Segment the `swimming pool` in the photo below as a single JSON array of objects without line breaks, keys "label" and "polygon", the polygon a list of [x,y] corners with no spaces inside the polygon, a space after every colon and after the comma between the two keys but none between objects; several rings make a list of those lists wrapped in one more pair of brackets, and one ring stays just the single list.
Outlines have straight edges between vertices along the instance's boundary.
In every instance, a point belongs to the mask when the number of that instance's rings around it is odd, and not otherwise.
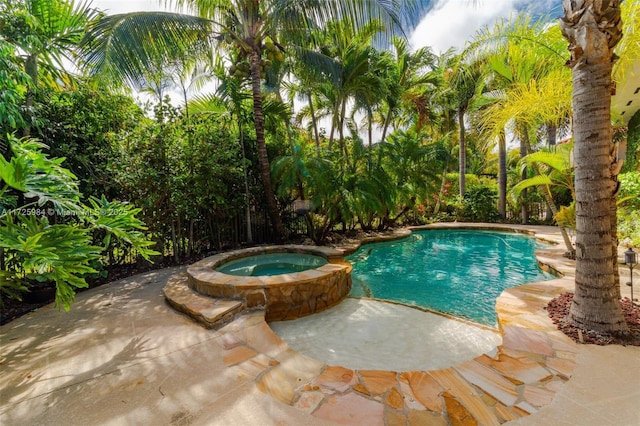
[{"label": "swimming pool", "polygon": [[365,245],[347,258],[353,265],[352,277],[353,285],[350,297],[369,297],[397,302],[444,313],[492,327],[496,326],[495,300],[505,288],[550,279],[554,276],[540,270],[534,255],[535,250],[546,246],[531,237],[513,233],[473,230],[448,230],[417,231],[409,238],[399,241]]}]

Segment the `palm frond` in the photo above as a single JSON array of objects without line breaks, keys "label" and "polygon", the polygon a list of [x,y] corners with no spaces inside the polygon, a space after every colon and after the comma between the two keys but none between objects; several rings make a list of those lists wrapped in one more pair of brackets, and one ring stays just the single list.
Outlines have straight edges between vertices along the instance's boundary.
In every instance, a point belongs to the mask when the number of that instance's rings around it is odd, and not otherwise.
[{"label": "palm frond", "polygon": [[187,50],[212,43],[213,30],[211,21],[194,16],[163,12],[135,12],[133,13],[105,16],[92,25],[80,44],[84,54],[84,67],[92,74],[100,74],[126,81],[134,87],[138,87],[144,84],[145,77],[150,69],[156,69],[158,63],[164,60],[179,57]]},{"label": "palm frond", "polygon": [[521,181],[517,184],[511,189],[511,193],[517,198],[523,190],[528,188],[540,186],[551,186],[556,185],[548,175],[538,175]]},{"label": "palm frond", "polygon": [[523,166],[529,166],[539,162],[557,171],[562,172],[569,170],[571,168],[569,156],[558,152],[538,151],[527,155],[522,160]]}]

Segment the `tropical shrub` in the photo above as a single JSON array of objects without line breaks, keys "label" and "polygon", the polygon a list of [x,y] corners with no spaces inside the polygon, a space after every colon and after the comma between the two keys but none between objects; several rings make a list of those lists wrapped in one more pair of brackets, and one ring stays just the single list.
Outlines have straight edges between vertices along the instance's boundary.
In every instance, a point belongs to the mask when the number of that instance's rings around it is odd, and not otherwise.
[{"label": "tropical shrub", "polygon": [[[122,189],[123,197],[141,209],[141,218],[149,228],[150,236],[157,242],[156,250],[161,253],[174,255],[176,259],[189,255],[198,246],[202,246],[204,250],[218,248],[221,244],[219,232],[230,224],[243,210],[247,202],[243,181],[243,161],[240,144],[224,119],[204,116],[187,119],[167,109],[163,114],[165,122],[149,122],[139,127],[120,142],[120,161],[118,165],[117,180]],[[256,187],[255,179],[250,176],[250,189]]]},{"label": "tropical shrub", "polygon": [[[54,282],[56,287],[55,301],[58,306],[68,310],[78,288],[87,287],[86,275],[97,272],[93,265],[100,262],[111,240],[118,240],[130,246],[146,259],[154,253],[149,247],[151,243],[146,240],[142,232],[146,228],[135,216],[139,211],[128,204],[90,198],[91,207],[82,203],[76,176],[62,166],[63,159],[50,158],[43,151],[46,146],[32,139],[18,139],[9,137],[12,155],[9,161],[0,155],[0,261],[2,265],[0,277],[0,293],[12,298],[21,298],[21,293],[37,282]],[[102,240],[95,242],[94,232],[102,232]]]},{"label": "tropical shrub", "polygon": [[637,111],[628,123],[627,144],[626,159],[622,170],[625,172],[640,170],[640,111]]},{"label": "tropical shrub", "polygon": [[[24,125],[24,120],[22,116],[22,107],[30,78],[22,69],[14,47],[0,39],[0,144],[3,140],[5,135]],[[4,152],[8,146],[4,146],[0,153]]]},{"label": "tropical shrub", "polygon": [[65,167],[71,170],[78,179],[80,192],[86,197],[105,195],[110,198],[120,197],[121,188],[117,184],[114,171],[117,169],[118,153],[117,141],[124,138],[138,126],[149,119],[144,117],[142,109],[137,106],[131,97],[120,94],[112,94],[97,87],[93,87],[87,83],[81,83],[76,88],[63,90],[57,89],[39,89],[35,97],[34,114],[39,124],[32,132],[50,149],[49,153],[51,157],[65,157]]},{"label": "tropical shrub", "polygon": [[485,222],[495,222],[500,218],[497,208],[497,192],[495,186],[481,185],[475,186],[470,186],[467,190],[464,197],[461,202],[461,210],[459,213],[459,219],[464,221]]},{"label": "tropical shrub", "polygon": [[640,247],[640,172],[635,171],[619,174],[618,179],[620,183],[620,192],[618,198],[618,232],[619,240],[624,244]]}]

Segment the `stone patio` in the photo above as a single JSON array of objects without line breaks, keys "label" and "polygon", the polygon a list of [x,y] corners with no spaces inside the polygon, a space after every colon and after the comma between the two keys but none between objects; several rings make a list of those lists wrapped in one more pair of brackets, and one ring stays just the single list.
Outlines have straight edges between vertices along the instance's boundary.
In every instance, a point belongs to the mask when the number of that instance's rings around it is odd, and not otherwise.
[{"label": "stone patio", "polygon": [[[175,269],[144,274],[80,294],[70,313],[60,313],[50,305],[0,328],[2,380],[0,384],[0,422],[4,425],[43,424],[174,424],[265,425],[342,424],[500,424],[511,420],[513,424],[596,425],[631,425],[640,424],[640,353],[639,348],[578,346],[556,330],[542,309],[549,299],[572,287],[572,263],[561,257],[562,247],[540,253],[537,259],[566,274],[563,278],[509,289],[498,298],[497,309],[503,343],[493,356],[484,355],[450,368],[432,371],[390,371],[350,369],[328,365],[296,353],[273,333],[264,319],[263,310],[234,315],[232,322],[217,330],[207,330],[165,305],[162,290],[170,277],[182,271]],[[536,227],[515,227],[521,231],[536,232],[540,238],[559,242],[556,228]]]}]

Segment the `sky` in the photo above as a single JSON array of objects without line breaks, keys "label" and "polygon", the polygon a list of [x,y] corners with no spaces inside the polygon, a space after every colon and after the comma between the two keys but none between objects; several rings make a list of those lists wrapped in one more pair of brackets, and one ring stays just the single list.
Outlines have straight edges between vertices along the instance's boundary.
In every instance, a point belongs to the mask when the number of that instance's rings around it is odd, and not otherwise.
[{"label": "sky", "polygon": [[[452,47],[461,50],[474,33],[483,26],[491,25],[498,19],[507,18],[511,15],[523,10],[527,10],[534,14],[551,14],[554,18],[562,15],[561,0],[419,0],[423,6],[423,13],[412,20],[416,25],[414,31],[408,34],[409,42],[413,50],[426,46],[431,46],[434,53],[439,54]],[[163,7],[158,0],[93,0],[91,5],[110,14],[115,14],[146,10],[170,10]],[[170,92],[171,99],[180,99],[182,98]],[[321,127],[329,127],[328,123],[321,123]],[[144,99],[144,94],[138,94]],[[376,138],[380,132],[376,131]]]},{"label": "sky", "polygon": [[506,18],[523,10],[530,10],[533,14],[548,13],[557,5],[556,9],[551,12],[552,16],[560,16],[560,0],[478,0],[475,4],[469,0],[434,0],[426,14],[420,21],[415,30],[410,36],[411,45],[415,49],[425,46],[431,46],[435,54],[439,54],[454,46],[459,50],[464,46],[465,41],[469,40],[480,28],[487,25],[491,26],[495,21],[501,18]]},{"label": "sky", "polygon": [[[452,47],[461,49],[466,41],[480,28],[486,25],[490,25],[498,19],[509,16],[522,10],[527,9],[535,13],[547,13],[551,11],[552,16],[561,16],[560,0],[419,0],[423,3],[425,11],[414,31],[409,37],[411,45],[415,49],[425,46],[432,46],[434,53],[441,53]],[[164,10],[158,0],[93,0],[92,5],[111,14],[145,10]]]}]

